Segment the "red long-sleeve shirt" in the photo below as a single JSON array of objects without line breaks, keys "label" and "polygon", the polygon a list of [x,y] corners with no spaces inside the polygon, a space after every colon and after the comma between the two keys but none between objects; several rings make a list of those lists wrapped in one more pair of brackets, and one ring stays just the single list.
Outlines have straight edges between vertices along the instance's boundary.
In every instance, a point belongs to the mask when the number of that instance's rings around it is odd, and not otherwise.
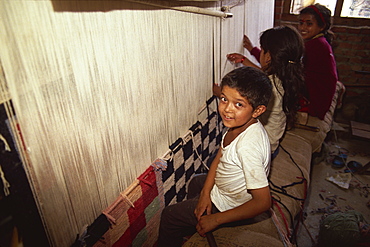
[{"label": "red long-sleeve shirt", "polygon": [[327,111],[329,110],[333,96],[335,92],[336,84],[338,80],[335,58],[330,44],[326,41],[325,37],[322,36],[305,42],[305,54],[303,62],[304,62],[306,87],[308,91],[309,97],[308,113],[313,116],[323,119]]}]

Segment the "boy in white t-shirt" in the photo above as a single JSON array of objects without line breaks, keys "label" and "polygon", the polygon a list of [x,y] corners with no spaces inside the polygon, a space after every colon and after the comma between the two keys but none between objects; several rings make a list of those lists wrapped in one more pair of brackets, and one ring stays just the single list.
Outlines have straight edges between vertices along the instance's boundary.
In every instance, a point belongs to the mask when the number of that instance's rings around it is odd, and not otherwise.
[{"label": "boy in white t-shirt", "polygon": [[[168,206],[162,211],[158,242],[158,247],[167,246],[175,247],[182,245],[183,237],[193,234],[197,231],[202,236],[228,223],[239,222],[252,218],[268,210],[271,205],[271,199],[267,176],[269,172],[271,154],[269,139],[265,130],[257,118],[265,111],[271,94],[272,88],[271,82],[265,73],[260,70],[250,67],[244,67],[233,70],[222,79],[221,86],[222,92],[218,109],[224,125],[229,128],[222,138],[221,146],[211,165],[200,194],[183,202]],[[195,186],[189,186],[189,195],[194,193],[190,189]]]}]

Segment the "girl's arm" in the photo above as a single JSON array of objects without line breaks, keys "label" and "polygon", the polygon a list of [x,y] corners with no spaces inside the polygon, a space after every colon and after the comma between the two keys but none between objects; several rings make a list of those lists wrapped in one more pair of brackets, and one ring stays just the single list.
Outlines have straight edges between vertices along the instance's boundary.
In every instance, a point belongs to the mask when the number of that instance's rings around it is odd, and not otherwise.
[{"label": "girl's arm", "polygon": [[221,147],[220,147],[213,161],[212,162],[208,172],[207,177],[200,195],[196,209],[194,211],[195,217],[199,220],[206,210],[207,215],[211,214],[212,204],[210,197],[210,193],[214,185],[214,182],[216,174],[216,170],[218,166],[220,159],[222,155],[221,152]]},{"label": "girl's arm", "polygon": [[260,69],[262,68],[252,62],[247,58],[243,55],[238,53],[230,53],[232,54],[227,54],[227,59],[232,62],[235,63],[242,63],[243,65]]},{"label": "girl's arm", "polygon": [[249,51],[250,53],[254,47],[252,43],[246,34],[245,36],[244,34],[243,39],[243,47]]},{"label": "girl's arm", "polygon": [[213,83],[213,89],[212,87],[213,93],[213,95],[217,96],[219,99],[221,95],[221,87],[215,83]]},{"label": "girl's arm", "polygon": [[251,200],[235,208],[226,211],[208,215],[202,216],[198,221],[196,228],[198,232],[201,236],[205,236],[205,233],[209,232],[213,230],[220,225],[223,224],[241,220],[252,218],[268,210],[271,206],[271,199],[270,190],[268,186],[263,188],[250,190],[252,196]]},{"label": "girl's arm", "polygon": [[260,62],[260,55],[261,51],[258,47],[254,47],[250,52],[251,55],[255,57],[258,62]]},{"label": "girl's arm", "polygon": [[257,47],[254,47],[249,38],[247,37],[249,36],[244,35],[243,40],[243,47],[247,49],[250,53],[250,54],[254,56],[259,63],[260,61],[260,54],[261,50]]}]

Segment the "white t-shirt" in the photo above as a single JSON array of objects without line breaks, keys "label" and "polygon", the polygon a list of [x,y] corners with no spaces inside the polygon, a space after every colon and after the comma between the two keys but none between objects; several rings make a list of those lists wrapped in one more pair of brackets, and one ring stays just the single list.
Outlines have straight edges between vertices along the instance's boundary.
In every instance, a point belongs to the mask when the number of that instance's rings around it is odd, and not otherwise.
[{"label": "white t-shirt", "polygon": [[277,148],[279,144],[279,141],[283,135],[286,127],[286,116],[283,110],[283,96],[285,92],[280,79],[273,75],[270,75],[269,77],[273,86],[272,89],[272,93],[266,110],[259,118],[265,129],[268,135],[270,141],[271,147],[271,152],[274,152]]},{"label": "white t-shirt", "polygon": [[271,156],[270,143],[266,132],[259,120],[257,123],[251,125],[234,139],[228,146],[224,147],[223,143],[226,132],[222,138],[221,147],[222,156],[216,170],[215,183],[211,191],[211,200],[220,211],[225,211],[236,207],[252,199],[252,195],[248,193],[247,189],[256,189],[268,186],[268,181],[267,177],[269,173]]}]

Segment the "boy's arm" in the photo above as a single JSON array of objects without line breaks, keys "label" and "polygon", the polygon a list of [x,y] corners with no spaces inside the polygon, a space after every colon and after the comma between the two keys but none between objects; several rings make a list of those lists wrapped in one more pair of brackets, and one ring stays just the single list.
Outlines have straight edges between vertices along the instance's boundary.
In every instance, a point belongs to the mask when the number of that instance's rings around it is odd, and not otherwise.
[{"label": "boy's arm", "polygon": [[267,210],[271,207],[271,199],[270,190],[268,186],[259,189],[249,190],[252,196],[251,200],[233,209],[218,213],[204,216],[200,218],[196,227],[198,232],[201,236],[205,236],[205,232],[206,233],[213,230],[220,225],[226,223],[252,218],[262,213]]},{"label": "boy's arm", "polygon": [[195,216],[199,220],[206,210],[207,214],[211,214],[212,205],[210,197],[210,193],[214,185],[215,178],[216,174],[216,170],[218,166],[221,156],[222,156],[221,151],[221,147],[220,147],[213,161],[212,162],[208,172],[207,177],[202,190],[200,194],[199,200],[196,208],[194,212]]}]

